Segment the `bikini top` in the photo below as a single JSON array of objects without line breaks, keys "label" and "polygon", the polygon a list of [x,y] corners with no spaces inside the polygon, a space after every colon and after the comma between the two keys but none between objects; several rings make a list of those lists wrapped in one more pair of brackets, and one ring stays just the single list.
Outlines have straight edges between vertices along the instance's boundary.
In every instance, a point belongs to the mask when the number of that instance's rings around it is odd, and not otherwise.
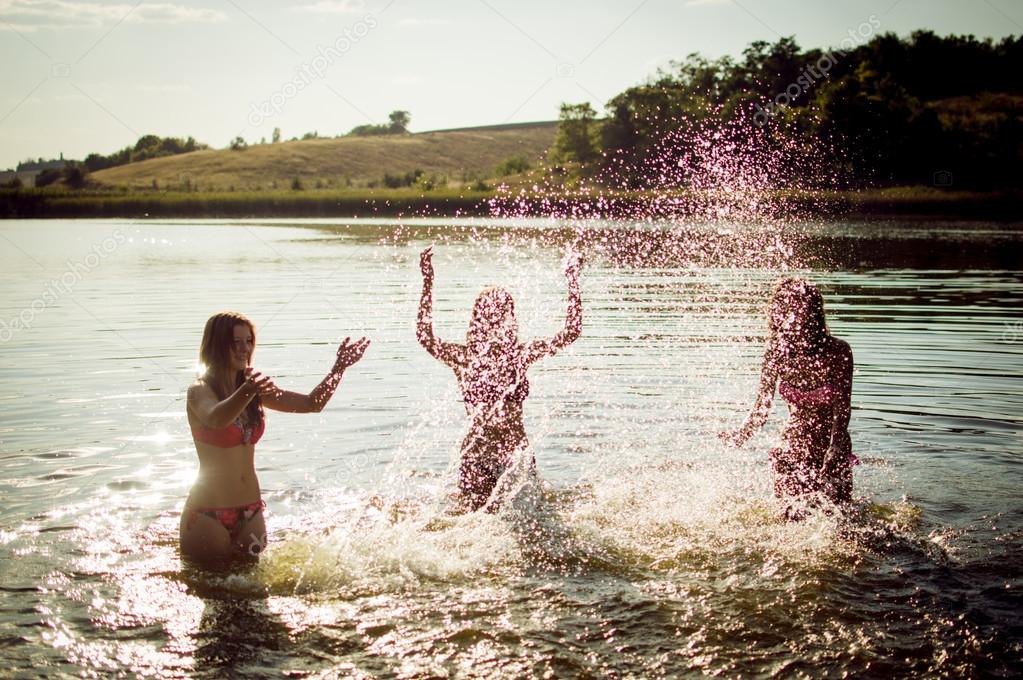
[{"label": "bikini top", "polygon": [[529,381],[523,376],[521,380],[515,384],[514,389],[502,388],[494,384],[483,381],[476,381],[463,386],[463,397],[465,402],[472,407],[488,404],[494,404],[501,401],[522,403],[529,394]]},{"label": "bikini top", "polygon": [[243,444],[250,444],[255,445],[265,432],[265,417],[254,427],[243,427],[239,419],[223,428],[216,429],[192,426],[191,430],[194,440],[206,443],[219,447],[226,448],[234,447]]},{"label": "bikini top", "polygon": [[780,382],[778,389],[779,395],[789,404],[801,407],[829,405],[840,396],[840,389],[832,383],[826,383],[818,389],[806,391],[800,390],[785,382]]}]

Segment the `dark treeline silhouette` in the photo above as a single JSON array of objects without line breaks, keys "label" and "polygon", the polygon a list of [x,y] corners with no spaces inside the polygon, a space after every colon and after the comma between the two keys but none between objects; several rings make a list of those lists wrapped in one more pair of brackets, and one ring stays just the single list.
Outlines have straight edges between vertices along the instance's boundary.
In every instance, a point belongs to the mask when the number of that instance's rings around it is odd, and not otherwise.
[{"label": "dark treeline silhouette", "polygon": [[374,125],[376,124],[363,124],[355,127],[347,134],[351,136],[366,136],[396,134],[404,134],[408,132],[408,126],[411,120],[411,117],[408,111],[396,110],[389,114],[389,122],[386,124]]},{"label": "dark treeline silhouette", "polygon": [[83,163],[86,169],[91,172],[107,168],[158,157],[180,154],[208,148],[206,144],[199,143],[191,136],[186,139],[171,137],[160,137],[156,135],[148,134],[139,138],[134,146],[129,146],[108,155],[92,153],[87,156]]},{"label": "dark treeline silhouette", "polygon": [[[822,142],[839,152],[815,160],[813,171],[834,185],[855,186],[930,185],[974,189],[1016,188],[1023,177],[1023,37],[1010,37],[997,42],[966,36],[941,37],[930,31],[918,31],[903,39],[891,33],[875,35],[861,27],[860,37],[833,49],[801,49],[792,38],[749,44],[740,59],[709,60],[695,53],[609,100],[603,120],[588,104],[562,106],[559,133],[552,158],[589,176],[632,188],[655,186],[664,151],[663,139],[670,138],[685,146],[687,128],[714,119],[730,121],[729,134],[760,135],[767,144],[796,136],[809,143]],[[736,120],[746,120],[750,125],[736,126]]]}]

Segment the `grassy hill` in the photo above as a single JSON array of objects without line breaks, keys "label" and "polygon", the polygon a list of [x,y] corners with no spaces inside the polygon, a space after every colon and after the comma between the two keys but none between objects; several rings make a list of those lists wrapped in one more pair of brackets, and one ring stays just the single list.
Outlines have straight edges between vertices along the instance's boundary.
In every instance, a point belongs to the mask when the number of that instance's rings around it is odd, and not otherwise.
[{"label": "grassy hill", "polygon": [[426,132],[415,134],[304,140],[251,146],[241,150],[206,150],[142,161],[95,172],[89,177],[100,185],[152,189],[155,183],[159,189],[246,190],[288,189],[296,178],[307,188],[371,187],[381,185],[385,174],[404,175],[417,169],[435,177],[439,186],[464,186],[476,180],[495,177],[495,167],[510,157],[523,156],[534,164],[539,162],[553,142],[557,124],[553,121]]}]

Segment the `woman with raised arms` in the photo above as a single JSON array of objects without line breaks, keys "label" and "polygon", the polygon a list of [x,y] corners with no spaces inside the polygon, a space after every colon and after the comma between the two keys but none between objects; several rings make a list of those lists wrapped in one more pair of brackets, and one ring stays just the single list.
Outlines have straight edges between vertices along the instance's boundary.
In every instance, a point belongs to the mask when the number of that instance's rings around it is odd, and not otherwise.
[{"label": "woman with raised arms", "polygon": [[523,423],[523,403],[530,392],[526,371],[534,362],[551,355],[575,341],[580,336],[582,328],[582,308],[579,283],[581,257],[571,248],[565,257],[565,272],[568,282],[568,310],[564,328],[554,336],[525,343],[519,342],[513,297],[503,288],[486,288],[476,298],[465,344],[445,342],[435,336],[432,321],[432,293],[434,273],[431,247],[422,252],[420,262],[423,286],[417,325],[417,336],[420,343],[431,355],[453,369],[471,422],[469,430],[462,443],[458,486],[462,510],[495,509],[503,493],[495,493],[502,477],[506,477],[513,465],[523,465],[531,474],[536,468]]}]

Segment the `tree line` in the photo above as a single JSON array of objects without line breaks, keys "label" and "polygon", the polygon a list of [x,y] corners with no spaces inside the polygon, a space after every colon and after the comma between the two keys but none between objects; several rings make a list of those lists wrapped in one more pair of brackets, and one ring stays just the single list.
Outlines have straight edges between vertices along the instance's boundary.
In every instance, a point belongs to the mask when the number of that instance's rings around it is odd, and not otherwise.
[{"label": "tree line", "polygon": [[[796,139],[839,151],[808,163],[806,170],[845,186],[931,185],[981,189],[1017,187],[1023,177],[1023,37],[1009,37],[997,42],[968,36],[941,37],[930,31],[917,31],[903,39],[892,33],[877,34],[858,45],[832,49],[801,49],[792,37],[751,43],[737,60],[727,56],[713,61],[695,53],[657,72],[654,77],[611,98],[602,117],[588,104],[563,104],[552,158],[571,173],[639,189],[657,184],[663,165],[665,138],[682,147],[691,142],[685,131],[710,124],[720,124],[726,136],[754,138],[766,146]],[[672,151],[683,157],[685,148]]]},{"label": "tree line", "polygon": [[208,148],[206,144],[200,143],[190,136],[185,139],[174,137],[161,137],[156,135],[148,134],[141,136],[134,146],[129,146],[108,155],[104,155],[97,153],[91,153],[84,159],[83,164],[86,170],[90,172],[153,158],[180,154]]}]

